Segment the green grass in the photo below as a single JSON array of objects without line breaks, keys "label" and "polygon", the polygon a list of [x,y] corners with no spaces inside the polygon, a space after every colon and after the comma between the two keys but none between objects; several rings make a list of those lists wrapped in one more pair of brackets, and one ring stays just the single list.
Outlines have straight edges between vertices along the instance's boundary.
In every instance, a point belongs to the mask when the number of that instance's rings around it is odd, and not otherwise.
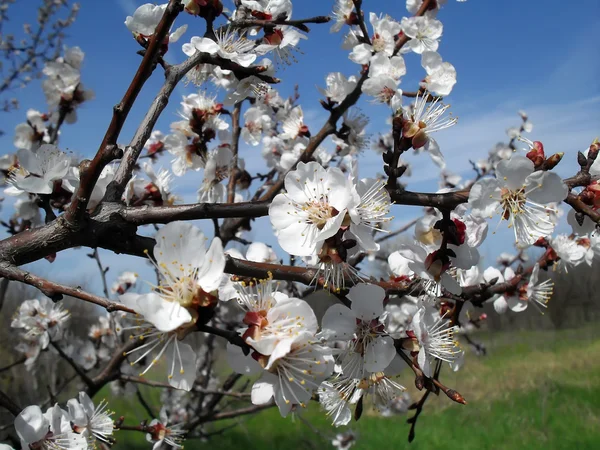
[{"label": "green grass", "polygon": [[[442,380],[445,384],[458,390],[468,400],[468,405],[456,405],[443,395],[430,397],[416,427],[416,440],[410,445],[407,441],[409,426],[404,415],[382,418],[366,412],[360,420],[349,425],[359,436],[355,449],[397,449],[410,448],[420,450],[437,448],[476,449],[600,449],[600,342],[597,338],[600,332],[591,327],[581,330],[569,330],[558,332],[525,332],[477,336],[488,345],[488,357],[469,356],[465,367],[456,374],[444,369]],[[214,450],[294,449],[332,448],[327,441],[340,429],[332,428],[315,403],[298,418],[281,418],[275,408],[252,416],[238,418],[234,428],[208,442],[188,439],[185,449]],[[116,449],[149,448],[140,433],[121,431]],[[141,407],[132,408],[130,403],[120,399],[110,405],[119,415],[126,411],[128,424],[145,417]],[[408,369],[401,379],[415,400],[420,395],[413,385]],[[212,425],[208,431],[230,426],[234,421],[224,421]],[[158,390],[146,389],[154,402],[158,402]]]}]

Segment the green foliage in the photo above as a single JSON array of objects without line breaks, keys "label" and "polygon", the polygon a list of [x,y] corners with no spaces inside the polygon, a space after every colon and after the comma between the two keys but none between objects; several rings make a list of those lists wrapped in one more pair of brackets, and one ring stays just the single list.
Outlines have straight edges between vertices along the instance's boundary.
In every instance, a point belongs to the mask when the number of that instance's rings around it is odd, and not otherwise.
[{"label": "green foliage", "polygon": [[[599,330],[591,328],[553,332],[531,332],[484,335],[475,338],[485,341],[489,351],[488,357],[469,356],[465,367],[457,374],[444,369],[442,380],[445,384],[458,390],[470,403],[465,406],[454,404],[442,394],[438,397],[430,396],[416,427],[416,440],[410,445],[407,441],[409,426],[405,420],[413,413],[384,418],[366,411],[360,421],[349,426],[359,435],[355,450],[378,449],[475,449],[596,449],[600,440],[600,352]],[[237,426],[205,442],[189,439],[184,446],[188,450],[211,450],[216,446],[219,450],[298,449],[331,449],[330,438],[346,428],[334,429],[315,403],[301,417],[282,419],[274,408],[252,416],[237,418]],[[119,442],[114,450],[151,448],[140,432],[118,432]],[[420,394],[413,387],[408,369],[401,380],[416,401]],[[126,415],[128,424],[146,416],[140,406]],[[120,398],[113,406],[119,416],[131,404]],[[154,404],[158,404],[158,390],[145,387],[144,392]],[[232,420],[213,424],[207,432],[232,426]],[[526,341],[529,345],[515,345]]]}]

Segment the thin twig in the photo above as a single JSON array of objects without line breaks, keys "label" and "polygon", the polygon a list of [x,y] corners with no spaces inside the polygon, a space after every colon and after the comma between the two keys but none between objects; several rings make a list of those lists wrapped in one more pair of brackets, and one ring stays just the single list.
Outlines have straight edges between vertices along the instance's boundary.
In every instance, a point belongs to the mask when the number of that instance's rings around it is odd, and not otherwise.
[{"label": "thin twig", "polygon": [[51,345],[56,349],[59,354],[75,371],[80,377],[89,389],[90,388],[94,387],[95,383],[80,366],[58,346],[55,342],[51,341]]}]

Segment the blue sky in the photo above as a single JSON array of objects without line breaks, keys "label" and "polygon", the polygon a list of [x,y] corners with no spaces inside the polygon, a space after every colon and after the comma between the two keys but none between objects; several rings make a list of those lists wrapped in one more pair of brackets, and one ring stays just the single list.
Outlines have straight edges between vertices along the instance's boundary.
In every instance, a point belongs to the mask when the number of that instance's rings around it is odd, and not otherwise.
[{"label": "blue sky", "polygon": [[[445,26],[438,52],[456,67],[458,81],[448,101],[460,123],[436,136],[451,171],[469,175],[468,159],[483,158],[496,142],[505,140],[505,129],[520,122],[516,110],[525,109],[534,125],[531,138],[543,141],[548,154],[564,151],[566,156],[557,171],[566,176],[576,171],[576,152],[585,148],[600,131],[597,111],[600,104],[600,45],[596,35],[600,25],[600,5],[597,0],[585,0],[575,3],[553,0],[524,1],[520,0],[470,0],[464,3],[449,0],[438,16]],[[67,45],[80,45],[86,54],[82,76],[85,86],[96,91],[96,99],[80,108],[78,124],[64,126],[59,147],[85,157],[93,157],[110,120],[112,106],[120,100],[140,62],[139,47],[122,22],[144,1],[132,0],[105,0],[101,2],[82,2],[79,18],[68,32]],[[283,96],[291,94],[295,84],[300,84],[301,103],[311,130],[317,132],[328,114],[318,104],[319,95],[316,86],[323,86],[326,74],[337,70],[348,76],[358,73],[359,67],[347,58],[347,52],[339,48],[343,34],[329,34],[329,25],[312,25],[308,40],[301,43],[297,64],[280,71],[278,75],[283,81],[278,88]],[[33,264],[31,271],[63,281],[99,286],[93,262],[84,256],[85,248],[62,253],[53,265],[43,261]],[[21,103],[20,111],[2,115],[2,129],[8,133],[0,141],[3,154],[13,152],[11,131],[29,108],[44,110],[44,101],[39,82],[14,93]],[[157,71],[144,88],[124,127],[119,142],[127,143],[162,82],[161,70]],[[410,189],[428,191],[437,190],[437,172],[427,156],[412,158],[413,176],[408,181]],[[115,278],[120,270],[132,269],[150,277],[152,272],[142,261],[103,252],[102,256],[110,267],[109,280]],[[358,104],[371,119],[368,131],[374,136],[386,130],[387,108],[363,100]],[[512,233],[501,227],[497,234],[486,241],[480,250],[490,263],[497,253],[513,243]],[[333,1],[295,0],[294,18],[329,14]],[[190,23],[187,32],[169,51],[170,62],[182,61],[181,44],[204,32],[202,20],[184,16],[182,23]],[[396,0],[364,0],[364,10],[389,13],[398,20],[405,14],[404,2]],[[409,91],[414,91],[423,75],[418,55],[411,54],[406,57],[408,72],[400,87]],[[193,92],[193,87],[182,86],[175,93],[157,128],[167,133],[170,122],[175,121],[180,96]],[[360,176],[369,176],[381,171],[381,160],[371,151],[366,151],[360,158]],[[202,179],[199,173],[174,182],[187,201],[194,201],[195,191]],[[10,26],[17,27],[34,19],[34,10],[14,7]],[[260,148],[242,147],[242,156],[251,168],[261,168]],[[274,244],[267,219],[261,219],[250,236]],[[394,213],[399,224],[420,213],[417,207],[396,207]],[[281,256],[285,254],[275,246]]]}]

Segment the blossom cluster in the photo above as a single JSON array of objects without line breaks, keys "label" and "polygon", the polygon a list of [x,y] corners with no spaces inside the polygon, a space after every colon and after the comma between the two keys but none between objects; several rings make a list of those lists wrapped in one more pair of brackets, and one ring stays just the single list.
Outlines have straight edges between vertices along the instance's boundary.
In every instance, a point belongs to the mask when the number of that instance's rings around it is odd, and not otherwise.
[{"label": "blossom cluster", "polygon": [[85,392],[80,392],[77,398],[68,400],[66,411],[57,404],[49,407],[45,413],[36,405],[26,407],[15,419],[15,428],[23,449],[34,448],[79,449],[83,450],[96,448],[96,441],[107,444],[111,444],[114,427],[114,423],[111,417],[113,413],[107,410],[107,404],[104,400],[96,406]]}]

